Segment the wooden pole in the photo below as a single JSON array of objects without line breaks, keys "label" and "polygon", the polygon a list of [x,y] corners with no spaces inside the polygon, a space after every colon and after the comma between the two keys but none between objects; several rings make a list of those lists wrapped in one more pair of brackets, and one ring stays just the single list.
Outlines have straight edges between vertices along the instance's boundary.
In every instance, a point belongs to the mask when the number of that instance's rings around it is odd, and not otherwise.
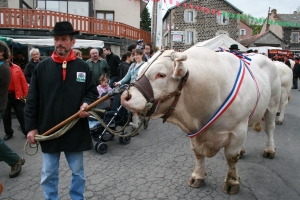
[{"label": "wooden pole", "polygon": [[[46,136],[57,130],[61,128],[75,119],[79,117],[79,110],[78,112],[65,120],[57,125],[41,135]],[[104,96],[91,104],[85,109],[85,111],[89,111],[93,108],[97,106],[99,104],[110,98],[112,96],[106,95]]]}]

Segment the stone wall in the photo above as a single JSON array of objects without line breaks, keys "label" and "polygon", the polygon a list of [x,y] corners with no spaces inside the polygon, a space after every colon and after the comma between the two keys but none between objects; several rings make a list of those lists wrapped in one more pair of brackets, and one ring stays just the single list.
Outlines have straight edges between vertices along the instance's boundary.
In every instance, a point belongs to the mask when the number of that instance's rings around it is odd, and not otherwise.
[{"label": "stone wall", "polygon": [[8,7],[8,0],[0,0],[0,7]]},{"label": "stone wall", "polygon": [[[171,27],[175,27],[170,31],[178,31],[195,30],[194,43],[201,42],[215,37],[217,32],[221,31],[222,32],[227,32],[230,37],[235,40],[239,42],[239,20],[229,18],[229,23],[225,25],[218,24],[217,21],[216,15],[211,14],[211,12],[207,14],[199,9],[198,12],[195,8],[195,18],[196,22],[189,23],[184,21],[184,11],[189,8],[184,8],[181,3],[181,6],[173,8],[172,11]],[[211,0],[209,1],[198,1],[197,5],[201,8],[202,6],[208,8],[215,9],[236,14],[240,11],[238,11],[226,2],[221,0]],[[185,44],[184,39],[183,42],[171,42],[172,49],[178,49],[185,50],[194,45],[192,44]],[[195,6],[196,4],[194,0],[190,0],[186,1],[187,5],[193,4]],[[168,24],[170,21],[169,16],[165,16]],[[167,31],[165,26],[163,28],[163,34]]]}]

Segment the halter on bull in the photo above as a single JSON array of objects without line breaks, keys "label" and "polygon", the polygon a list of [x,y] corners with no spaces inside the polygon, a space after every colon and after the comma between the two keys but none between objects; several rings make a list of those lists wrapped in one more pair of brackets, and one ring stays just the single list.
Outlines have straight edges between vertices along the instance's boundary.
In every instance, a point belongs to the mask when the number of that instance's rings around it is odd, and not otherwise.
[{"label": "halter on bull", "polygon": [[[193,47],[182,53],[171,51],[160,52],[157,56],[150,61],[139,74],[137,81],[130,86],[129,91],[123,93],[122,98],[122,103],[127,109],[150,115],[154,118],[162,117],[166,121],[170,122],[177,125],[186,133],[192,133],[201,129],[214,114],[225,100],[234,84],[236,75],[241,67],[241,61],[233,55],[228,53],[216,53],[204,48]],[[196,166],[188,182],[191,187],[200,187],[204,182],[206,170],[205,169],[205,157],[213,157],[223,146],[229,169],[222,189],[224,193],[236,194],[239,190],[239,177],[237,173],[236,166],[239,156],[239,151],[245,140],[247,132],[247,127],[260,123],[260,119],[264,116],[266,125],[265,129],[268,136],[265,152],[266,157],[273,158],[275,153],[275,147],[273,138],[275,123],[275,116],[280,94],[280,81],[278,73],[272,69],[273,64],[260,55],[256,55],[251,64],[251,69],[257,80],[257,86],[247,69],[244,72],[245,77],[241,82],[240,91],[236,94],[236,98],[228,110],[207,129],[200,134],[189,140],[196,156]],[[261,96],[259,101],[257,101],[257,90],[256,86],[260,88]],[[257,108],[249,122],[249,117],[257,103]],[[149,106],[152,109],[147,113]]]}]

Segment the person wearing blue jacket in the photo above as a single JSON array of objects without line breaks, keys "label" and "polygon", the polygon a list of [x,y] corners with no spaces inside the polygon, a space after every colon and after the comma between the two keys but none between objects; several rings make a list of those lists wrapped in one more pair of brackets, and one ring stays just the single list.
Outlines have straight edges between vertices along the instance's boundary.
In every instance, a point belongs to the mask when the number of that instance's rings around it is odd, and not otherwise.
[{"label": "person wearing blue jacket", "polygon": [[[134,58],[136,62],[132,63],[127,73],[123,79],[118,82],[116,82],[115,81],[114,86],[121,85],[129,81],[132,82],[137,78],[140,67],[145,63],[143,60],[143,54],[144,56],[143,50],[139,49],[136,49],[134,54]],[[132,127],[134,128],[138,128],[140,121],[138,114],[139,113],[132,113]]]}]

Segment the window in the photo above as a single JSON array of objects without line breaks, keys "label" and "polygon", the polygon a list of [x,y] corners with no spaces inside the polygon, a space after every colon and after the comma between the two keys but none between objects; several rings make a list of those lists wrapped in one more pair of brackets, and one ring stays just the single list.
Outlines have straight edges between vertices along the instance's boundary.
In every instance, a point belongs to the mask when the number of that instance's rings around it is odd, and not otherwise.
[{"label": "window", "polygon": [[194,9],[186,9],[184,12],[184,21],[187,22],[196,22],[195,17],[196,17],[196,13]]},{"label": "window", "polygon": [[186,44],[194,44],[194,32],[192,31],[187,31],[186,34],[187,32],[186,37]]},{"label": "window", "polygon": [[114,12],[100,11],[98,11],[97,14],[97,18],[100,19],[112,21],[114,21]]},{"label": "window", "polygon": [[246,30],[244,29],[240,29],[240,35],[246,35]]},{"label": "window", "polygon": [[219,24],[223,25],[227,25],[229,22],[229,18],[226,14],[225,17],[222,13],[225,11],[222,11],[221,14],[222,15],[216,15],[216,22]]},{"label": "window", "polygon": [[291,37],[291,43],[299,43],[299,32],[292,32]]}]

